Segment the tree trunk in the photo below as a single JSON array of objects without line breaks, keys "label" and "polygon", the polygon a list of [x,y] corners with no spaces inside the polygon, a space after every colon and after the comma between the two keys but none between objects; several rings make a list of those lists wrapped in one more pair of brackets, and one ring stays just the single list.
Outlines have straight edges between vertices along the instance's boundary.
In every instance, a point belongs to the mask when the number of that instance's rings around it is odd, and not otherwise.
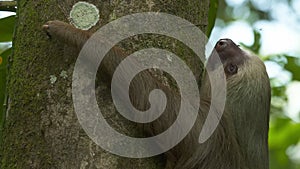
[{"label": "tree trunk", "polygon": [[[123,168],[140,168],[149,169],[164,168],[165,163],[163,155],[144,159],[130,159],[117,156],[103,150],[88,137],[80,126],[73,108],[71,88],[73,69],[78,52],[58,41],[48,38],[40,27],[48,20],[62,20],[67,22],[69,12],[76,1],[72,0],[61,1],[57,0],[19,0],[18,5],[18,20],[13,43],[14,50],[9,73],[9,96],[10,100],[4,130],[3,143],[1,149],[1,169],[7,169],[18,168],[23,169],[30,168],[45,169],[56,168],[60,169],[93,168],[108,168],[112,169]],[[89,2],[95,4],[100,12],[100,21],[94,30],[104,25],[113,19],[133,13],[151,11],[164,12],[181,17],[198,26],[204,33],[206,28],[208,16],[209,0],[196,1],[192,0],[179,0],[175,1],[169,0],[105,0],[101,1],[89,0]],[[110,98],[110,91],[106,85],[100,84],[97,89],[101,94],[99,105],[106,117],[111,116],[116,116],[117,113]],[[135,125],[124,119],[115,118],[120,121],[109,123],[113,126],[118,128],[123,132],[129,135],[135,135],[141,131],[137,130]],[[179,50],[174,51],[182,55],[196,75],[200,77],[203,66],[184,49]],[[142,42],[138,48],[142,49],[147,46]],[[203,48],[205,44],[199,44]]]}]

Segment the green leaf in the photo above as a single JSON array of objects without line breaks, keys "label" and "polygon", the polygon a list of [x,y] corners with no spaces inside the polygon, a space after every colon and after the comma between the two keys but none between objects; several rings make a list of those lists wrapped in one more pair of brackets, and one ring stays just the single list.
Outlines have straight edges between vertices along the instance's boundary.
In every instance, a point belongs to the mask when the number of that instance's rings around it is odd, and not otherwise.
[{"label": "green leaf", "polygon": [[10,49],[7,49],[0,54],[1,59],[0,64],[0,78],[2,74],[2,70],[6,70],[7,68],[7,64],[8,58],[10,55],[12,51],[12,48],[8,48]]},{"label": "green leaf", "polygon": [[284,149],[279,149],[275,150],[270,150],[270,168],[273,169],[291,169],[291,162],[287,154],[286,155],[286,150]]},{"label": "green leaf", "polygon": [[281,97],[285,99],[286,87],[287,86],[277,86],[279,87],[276,86],[274,87],[272,87],[272,96],[274,96]]},{"label": "green leaf", "polygon": [[270,150],[282,149],[286,150],[289,146],[294,145],[295,145],[300,141],[300,137],[299,133],[300,129],[300,123],[293,122],[291,119],[287,118],[278,117],[274,120],[273,120],[270,126],[269,139],[269,144]]},{"label": "green leaf", "polygon": [[210,3],[209,11],[208,16],[209,14],[208,19],[208,25],[206,33],[207,37],[211,37],[210,36],[215,24],[215,20],[217,15],[218,3],[220,1],[216,0],[211,0]]},{"label": "green leaf", "polygon": [[4,123],[4,117],[6,109],[5,103],[6,103],[7,92],[6,88],[7,72],[8,58],[11,53],[12,49],[10,48],[0,54],[0,138],[1,140],[2,131],[2,127]]},{"label": "green leaf", "polygon": [[246,45],[243,43],[240,44],[247,49],[248,49],[254,53],[257,53],[255,54],[259,53],[259,51],[261,47],[261,34],[257,31],[255,30],[253,31],[254,35],[254,43],[250,46]]},{"label": "green leaf", "polygon": [[287,60],[287,64],[285,65],[285,69],[291,72],[292,72],[293,75],[292,80],[295,80],[300,81],[300,58],[295,57],[291,56],[286,56]]},{"label": "green leaf", "polygon": [[10,16],[5,18],[0,19],[0,42],[7,42],[12,41],[13,31],[14,31],[15,19],[15,15]]}]

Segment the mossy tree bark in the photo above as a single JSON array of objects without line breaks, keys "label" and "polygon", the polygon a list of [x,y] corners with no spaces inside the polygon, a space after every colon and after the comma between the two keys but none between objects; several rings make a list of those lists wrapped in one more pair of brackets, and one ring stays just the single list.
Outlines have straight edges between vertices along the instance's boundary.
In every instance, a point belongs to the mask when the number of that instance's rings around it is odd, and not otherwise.
[{"label": "mossy tree bark", "polygon": [[[162,155],[146,159],[129,159],[113,155],[103,150],[90,140],[79,124],[73,108],[71,92],[72,74],[78,51],[66,46],[62,43],[48,38],[40,27],[48,20],[62,20],[67,22],[68,14],[76,0],[67,0],[63,1],[55,0],[19,0],[18,5],[18,20],[13,45],[14,51],[10,67],[9,84],[9,93],[10,101],[5,124],[3,146],[1,150],[1,169],[7,169],[18,168],[22,169],[31,168],[45,169],[56,168],[62,169],[77,168],[142,168],[146,169],[155,168],[163,168],[164,162]],[[113,19],[133,13],[149,11],[156,11],[169,13],[186,19],[196,25],[205,32],[208,16],[209,0],[196,1],[192,0],[128,0],[106,0],[102,1],[94,0],[88,0],[99,8],[101,19],[96,27],[106,24]],[[99,100],[99,106],[107,117],[117,114],[110,98],[110,90],[101,83],[96,90],[104,93]],[[123,119],[116,122],[110,121],[111,125],[130,135],[134,135],[139,132],[134,125]],[[177,54],[182,55],[192,68],[197,76],[200,76],[202,69],[201,63],[197,62],[184,50],[176,49]],[[144,48],[146,43],[141,43],[138,48]]]}]

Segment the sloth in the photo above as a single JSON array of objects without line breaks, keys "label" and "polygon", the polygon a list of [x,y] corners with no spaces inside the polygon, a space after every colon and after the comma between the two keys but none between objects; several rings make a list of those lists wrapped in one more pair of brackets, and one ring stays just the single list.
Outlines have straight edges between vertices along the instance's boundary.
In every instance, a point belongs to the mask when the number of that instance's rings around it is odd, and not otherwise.
[{"label": "sloth", "polygon": [[[166,160],[166,169],[269,169],[268,154],[268,136],[269,122],[270,100],[270,84],[264,63],[255,55],[244,51],[230,39],[220,39],[216,44],[213,51],[207,61],[213,64],[214,60],[218,57],[222,64],[226,78],[226,100],[224,112],[216,129],[208,140],[200,144],[198,141],[199,135],[205,119],[211,106],[210,82],[206,72],[203,77],[200,92],[200,107],[195,124],[191,130],[181,142],[169,151],[165,152]],[[142,110],[149,108],[148,99],[142,98],[155,88],[161,88],[165,93],[168,100],[168,103],[162,116],[150,124],[143,125],[145,132],[153,136],[160,133],[171,125],[176,118],[180,101],[180,95],[168,86],[163,83],[150,73],[146,71],[138,75],[137,79],[130,84],[130,98],[133,105]],[[49,21],[43,25],[43,29],[48,35],[80,50],[88,39],[92,36],[91,32],[78,29],[69,24],[59,21]],[[104,71],[107,76],[111,78],[116,67],[127,55],[120,47],[113,47],[103,60],[101,71]]]}]

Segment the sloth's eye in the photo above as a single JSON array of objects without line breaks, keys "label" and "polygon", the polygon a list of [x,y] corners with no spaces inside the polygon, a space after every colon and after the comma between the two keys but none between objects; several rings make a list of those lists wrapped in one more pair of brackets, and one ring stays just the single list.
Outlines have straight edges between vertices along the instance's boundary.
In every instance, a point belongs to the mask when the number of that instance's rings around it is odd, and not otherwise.
[{"label": "sloth's eye", "polygon": [[238,70],[238,69],[237,65],[231,64],[229,64],[225,69],[226,73],[230,74],[231,75],[236,74]]}]

